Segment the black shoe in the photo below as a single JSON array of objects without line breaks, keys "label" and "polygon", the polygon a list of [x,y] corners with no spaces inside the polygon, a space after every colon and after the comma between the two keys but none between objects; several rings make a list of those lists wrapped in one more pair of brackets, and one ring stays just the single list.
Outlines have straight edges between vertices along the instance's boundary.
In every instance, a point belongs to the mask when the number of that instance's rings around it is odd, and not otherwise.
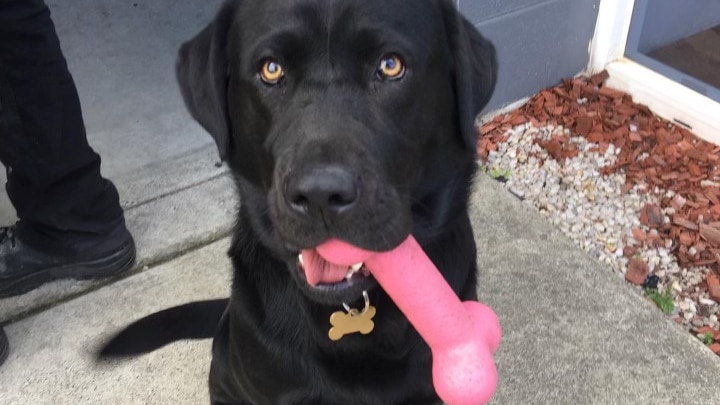
[{"label": "black shoe", "polygon": [[9,354],[9,342],[6,334],[5,333],[4,329],[0,326],[0,366],[4,363],[7,358]]},{"label": "black shoe", "polygon": [[131,268],[135,260],[135,247],[133,239],[124,226],[105,239],[101,240],[87,248],[77,251],[61,253],[52,252],[46,252],[23,243],[16,235],[14,226],[0,228],[0,298],[23,294],[47,282],[66,278],[79,279],[90,279],[114,276]]}]

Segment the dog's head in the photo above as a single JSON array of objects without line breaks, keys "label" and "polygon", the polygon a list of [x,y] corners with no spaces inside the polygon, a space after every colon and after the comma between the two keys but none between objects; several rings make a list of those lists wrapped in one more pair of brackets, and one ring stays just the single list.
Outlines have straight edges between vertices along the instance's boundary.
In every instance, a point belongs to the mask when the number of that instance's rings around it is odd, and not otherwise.
[{"label": "dog's head", "polygon": [[411,233],[431,233],[465,210],[468,182],[474,163],[476,139],[474,120],[491,96],[496,81],[495,49],[456,11],[453,2],[446,0],[226,0],[214,22],[181,48],[176,70],[181,90],[192,116],[215,138],[220,154],[235,174],[244,210],[263,244],[288,263],[289,270],[306,293],[318,301],[335,303],[360,294],[372,281],[359,277],[310,287],[296,265],[299,251],[310,250],[329,238],[338,238],[365,249],[383,251],[395,247]]}]

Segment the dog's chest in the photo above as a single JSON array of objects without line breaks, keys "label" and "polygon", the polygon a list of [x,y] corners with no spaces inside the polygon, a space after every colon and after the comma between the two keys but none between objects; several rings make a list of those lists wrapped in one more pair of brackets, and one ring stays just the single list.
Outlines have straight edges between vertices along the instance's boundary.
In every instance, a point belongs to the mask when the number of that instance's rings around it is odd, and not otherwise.
[{"label": "dog's chest", "polygon": [[[367,350],[367,346],[357,343],[363,339],[372,339],[372,336],[355,335],[344,338],[345,342],[332,342],[327,336],[327,329],[322,347],[299,347],[295,344],[299,338],[290,334],[285,341],[263,335],[257,325],[249,324],[246,315],[237,314],[231,309],[223,320],[213,346],[213,359],[210,376],[211,397],[214,404],[261,405],[426,405],[440,404],[433,389],[430,372],[431,364],[429,351],[418,341],[411,339],[407,344],[416,348],[394,357],[386,351]],[[327,350],[337,345],[338,351]]]}]

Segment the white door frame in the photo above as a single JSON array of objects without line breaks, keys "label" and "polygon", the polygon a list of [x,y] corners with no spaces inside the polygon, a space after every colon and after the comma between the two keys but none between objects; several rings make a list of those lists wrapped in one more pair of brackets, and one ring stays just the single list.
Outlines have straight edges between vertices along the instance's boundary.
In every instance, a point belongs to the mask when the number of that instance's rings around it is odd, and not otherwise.
[{"label": "white door frame", "polygon": [[635,0],[601,0],[595,34],[590,46],[590,60],[588,68],[589,73],[596,73],[606,69],[610,75],[606,85],[629,93],[636,102],[647,105],[652,111],[660,116],[685,126],[698,136],[706,140],[720,145],[720,103],[672,80],[644,66],[626,58],[624,54]]}]

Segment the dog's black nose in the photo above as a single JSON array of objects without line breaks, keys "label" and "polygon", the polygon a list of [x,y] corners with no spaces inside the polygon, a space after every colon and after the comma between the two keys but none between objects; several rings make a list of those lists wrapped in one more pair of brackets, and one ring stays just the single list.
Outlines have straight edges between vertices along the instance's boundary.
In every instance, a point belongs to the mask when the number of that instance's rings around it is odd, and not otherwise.
[{"label": "dog's black nose", "polygon": [[297,212],[304,214],[320,213],[333,215],[342,214],[354,206],[360,195],[360,180],[350,172],[342,168],[334,166],[316,168],[291,177],[286,181],[285,198],[291,208]]}]

